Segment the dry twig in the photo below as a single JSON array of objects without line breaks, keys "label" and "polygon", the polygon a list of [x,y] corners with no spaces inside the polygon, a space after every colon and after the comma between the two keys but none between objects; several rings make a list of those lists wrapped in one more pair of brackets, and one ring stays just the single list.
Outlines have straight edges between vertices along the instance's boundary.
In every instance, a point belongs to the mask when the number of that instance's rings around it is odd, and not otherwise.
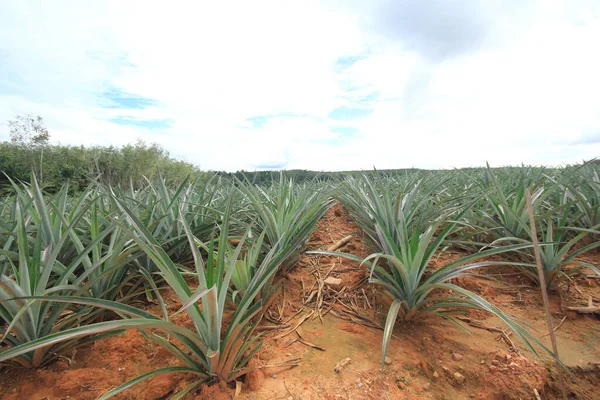
[{"label": "dry twig", "polygon": [[582,307],[566,307],[566,310],[575,311],[578,313],[587,314],[591,314],[600,313],[600,306],[594,306],[592,297],[590,296],[588,299],[588,306]]},{"label": "dry twig", "polygon": [[526,195],[527,209],[529,216],[529,223],[531,231],[532,242],[534,251],[539,282],[546,316],[546,320],[552,344],[557,369],[559,385],[560,387],[563,400],[567,400],[567,390],[562,370],[559,359],[558,345],[556,339],[550,309],[543,266],[542,264],[536,228],[535,219],[532,202],[530,189],[528,188],[525,194]]},{"label": "dry twig", "polygon": [[332,245],[327,248],[327,251],[335,251],[340,248],[349,243],[352,239],[352,235],[348,235]]},{"label": "dry twig", "polygon": [[[561,327],[563,323],[566,319],[566,316],[564,316],[560,322],[554,329],[555,332]],[[542,337],[542,338],[547,336],[551,334],[549,333],[546,334],[540,337]]]},{"label": "dry twig", "polygon": [[334,370],[336,373],[340,373],[344,367],[350,363],[351,361],[352,360],[348,357],[345,358],[337,363],[334,369]]},{"label": "dry twig", "polygon": [[278,339],[282,338],[293,332],[297,330],[298,327],[312,316],[315,312],[314,310],[310,310],[309,312],[299,319],[297,323],[291,328],[285,331],[276,337]]},{"label": "dry twig", "polygon": [[518,348],[513,343],[509,336],[510,332],[507,333],[506,331],[498,327],[489,326],[485,324],[481,321],[468,318],[458,317],[458,319],[469,324],[471,326],[481,329],[487,330],[491,332],[497,332],[501,334],[501,336],[510,347],[511,350],[516,353],[519,354]]}]

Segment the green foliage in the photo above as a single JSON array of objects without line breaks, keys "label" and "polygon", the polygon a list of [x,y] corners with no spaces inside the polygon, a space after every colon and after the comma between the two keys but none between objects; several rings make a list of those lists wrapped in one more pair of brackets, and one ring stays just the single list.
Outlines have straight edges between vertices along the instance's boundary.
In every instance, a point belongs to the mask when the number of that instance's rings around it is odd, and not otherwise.
[{"label": "green foliage", "polygon": [[157,144],[148,145],[141,141],[119,148],[111,146],[107,147],[95,146],[91,147],[59,145],[46,145],[42,147],[25,146],[9,142],[0,142],[0,188],[11,185],[6,176],[29,183],[31,177],[32,167],[38,178],[43,174],[42,184],[48,190],[55,190],[61,187],[64,182],[69,181],[74,190],[81,190],[93,182],[97,182],[115,187],[127,188],[131,187],[138,188],[144,187],[147,179],[153,181],[158,175],[158,171],[162,171],[168,185],[178,184],[190,175],[202,181],[208,180],[211,174],[201,172],[191,164],[171,158],[163,148]]},{"label": "green foliage", "polygon": [[[1,250],[3,267],[0,276],[0,318],[7,324],[0,327],[1,340],[14,349],[39,340],[45,340],[55,332],[75,328],[97,315],[99,311],[88,308],[76,307],[68,303],[39,302],[26,299],[32,296],[67,295],[85,295],[87,286],[83,284],[84,280],[93,278],[89,273],[77,274],[83,260],[93,253],[100,242],[101,237],[94,238],[87,246],[81,246],[79,253],[73,252],[69,238],[86,214],[86,208],[75,207],[69,215],[64,214],[60,202],[64,197],[58,197],[59,202],[50,202],[48,207],[34,178],[30,198],[22,192],[16,199],[14,215],[16,219],[12,232],[17,237]],[[46,345],[4,360],[26,367],[42,367],[57,358],[64,351],[91,340],[76,339],[57,342],[50,342]],[[89,266],[91,273],[98,266]],[[30,230],[35,231],[36,235],[30,235]]]},{"label": "green foliage", "polygon": [[229,178],[233,178],[256,185],[269,185],[274,181],[278,180],[282,171],[287,179],[293,179],[296,183],[300,184],[314,181],[335,183],[342,179],[361,176],[362,174],[366,174],[371,177],[393,177],[402,174],[413,174],[420,175],[427,172],[422,170],[414,169],[397,169],[395,170],[352,171],[339,171],[321,172],[306,170],[287,170],[283,171],[275,170],[249,171],[240,170],[234,173],[222,172],[216,172],[221,176]]},{"label": "green foliage", "polygon": [[[511,317],[477,295],[451,283],[478,268],[512,265],[533,276],[532,239],[524,199],[526,188],[533,188],[535,219],[547,281],[556,283],[583,270],[600,273],[597,268],[575,258],[600,246],[598,241],[599,165],[595,163],[559,169],[530,168],[468,169],[457,171],[372,171],[365,173],[329,174],[308,175],[283,173],[255,185],[249,180],[200,173],[187,164],[173,163],[161,148],[140,143],[119,149],[43,145],[44,182],[19,157],[32,147],[0,142],[0,161],[23,173],[22,182],[17,173],[6,180],[5,196],[0,198],[0,363],[43,368],[72,347],[129,329],[138,329],[180,360],[181,366],[159,368],[113,389],[103,397],[112,396],[145,379],[163,373],[188,372],[198,377],[178,394],[181,398],[203,381],[215,379],[232,381],[249,371],[248,362],[262,343],[255,329],[280,286],[275,274],[293,267],[317,222],[332,204],[334,192],[369,238],[374,253],[364,259],[344,254],[369,266],[370,280],[395,298],[389,310],[382,341],[384,358],[395,322],[432,314],[458,323],[454,314],[470,308],[484,309],[504,321],[531,350],[541,343]],[[188,330],[172,323],[158,287],[170,286],[194,325]],[[433,269],[432,258],[449,246],[469,251],[462,258]],[[135,306],[151,297],[157,300],[164,312],[160,318]]]},{"label": "green foliage", "polygon": [[[184,278],[181,268],[176,264],[140,220],[119,199],[114,199],[124,214],[117,223],[124,231],[154,262],[162,277],[183,304],[179,312],[188,312],[195,330],[186,329],[130,306],[113,301],[75,296],[54,296],[49,292],[32,292],[20,293],[8,292],[2,304],[26,301],[10,297],[26,297],[31,309],[49,308],[49,304],[54,304],[52,310],[60,310],[60,304],[75,304],[113,311],[130,319],[88,324],[84,326],[68,326],[42,336],[27,336],[12,344],[11,348],[0,353],[0,362],[19,361],[24,357],[31,357],[34,361],[26,366],[39,366],[36,356],[38,352],[47,352],[50,345],[67,346],[89,335],[103,335],[117,333],[127,328],[135,328],[144,331],[146,335],[180,360],[185,366],[161,368],[141,376],[114,389],[101,398],[111,397],[142,380],[161,373],[188,372],[198,375],[198,380],[183,390],[181,397],[206,380],[216,378],[229,382],[251,370],[246,364],[262,345],[254,329],[269,305],[276,286],[269,285],[282,262],[285,251],[271,250],[260,262],[255,258],[246,260],[255,271],[244,291],[239,293],[239,300],[230,319],[225,320],[226,300],[231,294],[231,280],[236,269],[239,256],[248,235],[243,236],[231,257],[226,257],[226,252],[215,249],[227,249],[231,202],[227,207],[217,242],[211,240],[206,244],[201,243],[193,234],[185,219],[180,219],[194,259],[195,280],[199,284],[194,290]],[[12,320],[10,329],[20,328],[13,316],[5,312],[8,321]],[[199,245],[208,252],[205,263],[200,252]],[[170,341],[156,331],[161,331],[177,340]],[[19,304],[14,303],[15,314],[21,313]],[[28,239],[21,229],[21,242]],[[20,286],[29,287],[29,281],[23,281]],[[76,314],[75,322],[82,317]],[[35,270],[33,275],[39,274],[40,270]]]},{"label": "green foliage", "polygon": [[[565,268],[571,264],[578,264],[600,275],[599,270],[591,264],[573,260],[574,258],[600,246],[599,241],[585,242],[593,236],[600,226],[591,224],[595,222],[594,205],[598,195],[588,190],[588,198],[582,194],[592,181],[578,181],[583,169],[587,172],[590,164],[565,169],[552,176],[531,168],[507,169],[495,173],[488,167],[478,185],[485,194],[482,199],[465,218],[466,226],[477,227],[466,234],[467,242],[462,242],[474,248],[478,246],[493,247],[510,243],[519,243],[532,244],[533,240],[526,200],[526,190],[531,190],[532,205],[538,240],[541,244],[540,253],[545,275],[545,280],[549,288],[556,288],[560,276],[570,275],[578,272],[577,268]],[[538,281],[534,252],[531,246],[511,255],[524,263],[520,269],[535,282]]]},{"label": "green foliage", "polygon": [[382,368],[393,328],[398,318],[405,321],[427,314],[434,314],[461,325],[452,315],[462,309],[476,308],[490,312],[500,319],[535,353],[534,344],[546,348],[511,317],[476,294],[452,284],[450,280],[466,275],[476,268],[504,265],[526,266],[522,263],[502,261],[474,261],[489,256],[524,250],[531,247],[530,243],[499,246],[466,255],[437,269],[431,267],[432,257],[439,251],[446,239],[479,198],[460,193],[456,196],[441,196],[445,181],[437,182],[428,188],[423,188],[416,182],[408,192],[398,193],[375,179],[375,184],[364,175],[361,181],[352,180],[341,186],[340,198],[349,210],[357,223],[370,237],[377,252],[363,259],[343,253],[317,252],[321,254],[340,255],[369,265],[371,275],[369,281],[378,285],[394,299],[387,316],[382,347]]},{"label": "green foliage", "polygon": [[261,231],[266,234],[266,241],[270,248],[285,252],[284,257],[284,269],[288,271],[298,259],[303,246],[319,220],[333,203],[328,190],[316,181],[312,181],[301,185],[296,185],[292,179],[286,179],[282,172],[278,183],[273,182],[271,186],[265,189],[258,186],[238,181],[239,187],[249,201],[251,207],[258,220]]}]

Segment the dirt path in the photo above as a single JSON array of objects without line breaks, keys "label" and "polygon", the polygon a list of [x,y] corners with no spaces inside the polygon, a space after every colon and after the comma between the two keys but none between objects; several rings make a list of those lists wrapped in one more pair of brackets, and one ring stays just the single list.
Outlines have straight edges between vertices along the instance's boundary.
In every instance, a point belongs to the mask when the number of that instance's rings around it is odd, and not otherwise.
[{"label": "dirt path", "polygon": [[[303,340],[325,349],[319,350],[298,342],[290,343],[298,335],[292,332],[282,338],[279,332],[272,334],[259,356],[259,363],[266,365],[292,358],[303,358],[300,366],[288,371],[265,370],[260,387],[240,397],[247,399],[533,399],[535,388],[543,399],[559,398],[552,374],[553,367],[547,358],[539,359],[516,343],[520,354],[511,351],[510,346],[494,332],[469,327],[472,336],[447,321],[434,318],[417,323],[397,324],[389,351],[389,363],[381,373],[380,364],[382,330],[364,325],[363,319],[345,320],[349,314],[331,311],[324,316],[322,322],[316,315],[302,324],[300,329]],[[290,322],[292,326],[314,309],[314,296],[308,303],[311,291],[326,274],[342,279],[342,285],[352,289],[337,299],[337,309],[350,307],[376,324],[383,325],[388,307],[385,300],[375,295],[373,286],[365,282],[366,270],[356,263],[335,257],[305,255],[289,276],[285,286],[285,319],[302,309],[299,315]],[[529,323],[542,336],[546,329],[539,292],[516,276],[493,276],[491,280],[484,276],[463,277],[457,283],[475,291],[505,310]],[[557,333],[563,361],[570,366],[589,366],[589,362],[600,359],[600,326],[594,318],[569,313]],[[309,249],[323,249],[347,235],[353,235],[351,243],[341,250],[363,257],[368,254],[361,231],[352,223],[346,210],[336,204],[323,218],[308,244]],[[584,372],[574,367],[578,379],[570,385],[573,398],[586,399],[600,398],[600,390],[596,387],[600,379],[599,372]],[[502,323],[480,311],[472,311],[470,316],[492,327],[503,327]],[[556,326],[565,316],[558,305],[559,296],[554,296]],[[451,253],[437,255],[435,262],[439,266],[458,255]],[[588,281],[582,290],[597,294],[600,290],[596,281]],[[337,364],[348,356],[351,360],[340,374],[333,371]],[[575,302],[587,296],[573,292],[576,297],[562,300]],[[550,347],[549,339],[546,335],[543,340]],[[325,299],[331,301],[331,296],[324,295]],[[598,263],[599,257],[589,261]],[[486,273],[498,274],[497,270]]]},{"label": "dirt path", "polygon": [[[382,373],[380,366],[382,332],[377,326],[383,323],[387,309],[386,299],[379,297],[373,286],[366,282],[367,271],[357,263],[336,257],[304,255],[285,279],[283,293],[277,298],[267,315],[266,325],[285,324],[282,328],[267,334],[254,363],[263,367],[294,358],[301,358],[301,365],[291,369],[265,368],[252,374],[242,386],[241,399],[533,399],[535,388],[544,400],[558,398],[551,365],[546,358],[539,359],[515,342],[522,356],[511,351],[509,346],[497,333],[470,327],[471,336],[448,321],[433,318],[410,324],[397,324],[389,351],[389,361]],[[173,365],[175,361],[135,331],[129,331],[124,335],[96,342],[68,356],[71,360],[63,360],[39,371],[7,369],[0,371],[0,399],[93,399],[120,383],[159,366]],[[600,399],[600,374],[589,368],[589,363],[600,360],[600,322],[592,317],[561,312],[558,295],[553,297],[555,323],[563,322],[557,332],[562,358],[567,365],[587,369],[574,368],[577,380],[569,385],[573,399]],[[539,338],[546,332],[539,292],[512,275],[487,277],[481,276],[463,278],[457,282],[530,324]],[[340,250],[364,257],[368,252],[361,231],[352,223],[346,211],[337,204],[322,219],[307,245],[308,250],[325,248],[346,236],[352,235],[352,241]],[[135,386],[116,398],[127,399],[164,399],[185,383],[185,376],[163,376]],[[589,280],[563,295],[563,303],[584,304],[587,296],[600,296],[599,280]],[[221,384],[204,388],[186,399],[229,399],[234,397],[234,389]],[[472,312],[470,317],[484,321],[487,326],[503,326],[497,321],[480,312]],[[341,284],[333,289],[322,282],[328,277],[341,279]],[[438,255],[436,263],[441,264],[455,256],[451,253]],[[337,374],[333,368],[347,357],[351,361]],[[165,296],[173,310],[180,305]],[[182,317],[174,322],[184,325],[188,322]],[[597,265],[600,257],[595,255],[591,261]]]}]

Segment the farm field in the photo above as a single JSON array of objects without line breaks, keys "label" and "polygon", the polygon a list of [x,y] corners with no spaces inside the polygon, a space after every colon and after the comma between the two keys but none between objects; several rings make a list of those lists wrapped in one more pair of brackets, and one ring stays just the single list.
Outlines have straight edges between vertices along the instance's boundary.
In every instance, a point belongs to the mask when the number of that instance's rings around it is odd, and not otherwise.
[{"label": "farm field", "polygon": [[[82,191],[71,191],[68,185],[49,193],[33,178],[30,184],[15,182],[0,201],[0,399],[94,399],[99,398],[144,399],[536,399],[560,399],[559,371],[564,373],[569,399],[600,399],[600,241],[600,166],[590,163],[560,169],[527,168],[477,169],[446,171],[369,172],[324,180],[318,177],[298,183],[282,174],[271,182],[258,185],[235,178],[217,176],[205,182],[186,180],[175,186],[162,177],[128,190],[95,183]],[[546,286],[562,367],[556,367],[541,294],[540,284]],[[526,197],[529,188],[545,282],[539,282]]]}]

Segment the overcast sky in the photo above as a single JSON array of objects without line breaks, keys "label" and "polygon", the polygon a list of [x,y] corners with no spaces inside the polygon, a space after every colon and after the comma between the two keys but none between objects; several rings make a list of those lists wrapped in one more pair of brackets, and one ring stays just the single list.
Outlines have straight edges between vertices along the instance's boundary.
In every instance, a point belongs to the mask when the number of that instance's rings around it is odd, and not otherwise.
[{"label": "overcast sky", "polygon": [[328,170],[419,167],[446,168],[483,165],[487,161],[496,166],[521,163],[556,165],[600,156],[600,3],[596,0],[539,1],[345,0],[261,1],[7,1],[0,1],[0,141],[8,138],[8,121],[17,115],[32,114],[44,117],[54,143],[121,145],[141,139],[162,144],[173,156],[195,163],[205,170],[305,169]]}]

